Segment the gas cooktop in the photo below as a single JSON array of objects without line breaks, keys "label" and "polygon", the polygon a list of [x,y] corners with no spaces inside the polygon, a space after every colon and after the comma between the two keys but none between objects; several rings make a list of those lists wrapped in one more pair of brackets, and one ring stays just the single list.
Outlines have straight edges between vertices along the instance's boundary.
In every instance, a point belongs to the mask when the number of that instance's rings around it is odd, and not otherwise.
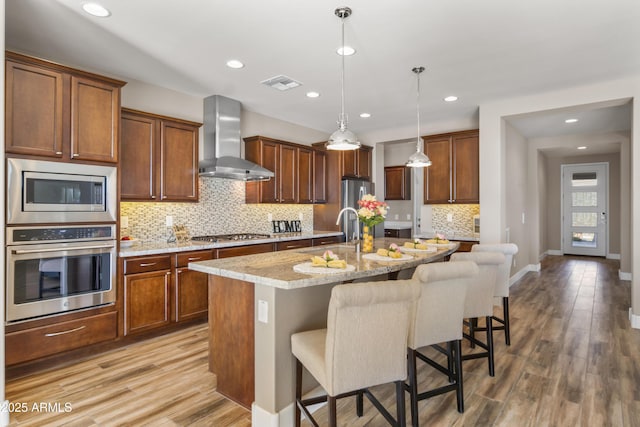
[{"label": "gas cooktop", "polygon": [[222,241],[235,241],[252,240],[269,238],[272,237],[268,234],[250,233],[238,233],[234,234],[215,235],[201,236],[196,236],[191,238],[191,240],[205,242],[213,242],[211,243]]}]

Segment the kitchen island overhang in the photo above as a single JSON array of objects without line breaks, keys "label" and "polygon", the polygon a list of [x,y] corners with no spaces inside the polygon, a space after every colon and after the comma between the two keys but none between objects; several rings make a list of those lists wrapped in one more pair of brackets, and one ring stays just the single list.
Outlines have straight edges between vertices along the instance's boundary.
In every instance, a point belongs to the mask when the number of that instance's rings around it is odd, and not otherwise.
[{"label": "kitchen island overhang", "polygon": [[[209,274],[209,369],[219,377],[217,391],[251,410],[254,425],[272,425],[285,426],[294,425],[294,380],[295,366],[290,346],[290,335],[297,332],[325,327],[328,304],[333,286],[350,281],[395,278],[400,271],[413,268],[424,263],[440,261],[455,251],[459,245],[453,244],[447,248],[438,248],[437,252],[413,253],[411,259],[383,262],[369,261],[350,244],[338,244],[329,246],[307,248],[190,263],[188,268]],[[321,255],[328,250],[355,267],[355,271],[326,274],[308,274],[295,272],[292,266],[309,261],[313,255]],[[375,247],[388,247],[392,242],[402,246],[403,239],[382,238],[375,240]],[[314,386],[305,384],[307,391]]]}]

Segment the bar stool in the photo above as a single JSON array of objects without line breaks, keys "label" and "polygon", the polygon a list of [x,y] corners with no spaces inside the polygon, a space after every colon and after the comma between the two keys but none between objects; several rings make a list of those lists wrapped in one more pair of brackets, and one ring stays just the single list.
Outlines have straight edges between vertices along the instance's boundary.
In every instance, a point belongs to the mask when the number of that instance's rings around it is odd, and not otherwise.
[{"label": "bar stool", "polygon": [[[505,336],[505,341],[506,345],[510,346],[510,329],[509,306],[509,286],[510,274],[513,257],[518,251],[517,245],[510,243],[502,244],[477,244],[472,247],[472,252],[500,252],[504,254],[505,258],[505,262],[499,266],[495,286],[494,297],[501,300],[503,315],[502,319],[492,314],[491,320],[500,323],[496,326],[492,325],[493,331],[500,330],[504,330]],[[475,331],[485,331],[487,327],[479,328],[475,327]],[[474,330],[469,333],[473,335]]]},{"label": "bar stool", "polygon": [[[357,395],[356,407],[358,416],[362,416],[364,394],[392,426],[402,426],[406,424],[404,392],[404,382],[407,377],[406,351],[408,334],[420,292],[420,283],[412,280],[391,281],[356,283],[339,285],[333,288],[328,310],[327,328],[293,334],[291,338],[292,352],[296,359],[296,426],[300,425],[302,411],[314,426],[318,425],[309,412],[306,406],[328,401],[329,426],[336,426],[336,398]],[[397,418],[393,417],[371,393],[368,388],[376,385],[395,382]],[[302,369],[303,365],[326,391],[328,395],[302,400]]]},{"label": "bar stool", "polygon": [[[416,268],[413,278],[421,283],[421,295],[418,301],[413,325],[409,332],[408,349],[408,383],[406,387],[410,394],[412,425],[419,426],[418,401],[456,390],[457,406],[458,412],[464,413],[463,387],[461,357],[461,341],[463,334],[462,325],[467,287],[478,278],[479,270],[475,262],[461,261],[426,264],[421,265]],[[419,393],[417,385],[417,358],[449,377],[450,384]],[[417,350],[430,346],[438,351],[447,355],[447,363],[446,367]],[[440,343],[448,344],[445,350]]]},{"label": "bar stool", "polygon": [[487,330],[486,343],[479,340],[470,334],[463,333],[464,338],[470,341],[473,346],[477,345],[487,351],[484,352],[468,354],[462,356],[462,360],[473,359],[487,357],[488,363],[489,375],[493,377],[495,374],[493,336],[490,317],[493,315],[493,299],[495,282],[498,268],[504,261],[504,255],[499,252],[469,252],[465,253],[455,253],[451,255],[450,262],[467,261],[473,261],[478,265],[479,271],[479,275],[476,281],[469,286],[465,300],[464,317],[468,319],[470,325],[477,321],[478,318],[485,317],[487,324]]}]

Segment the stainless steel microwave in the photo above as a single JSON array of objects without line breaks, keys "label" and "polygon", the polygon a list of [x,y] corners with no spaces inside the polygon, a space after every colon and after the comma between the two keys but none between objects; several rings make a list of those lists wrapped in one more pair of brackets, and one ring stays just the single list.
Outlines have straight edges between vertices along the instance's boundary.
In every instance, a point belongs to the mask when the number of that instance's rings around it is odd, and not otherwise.
[{"label": "stainless steel microwave", "polygon": [[18,158],[7,158],[7,224],[69,223],[84,222],[109,222],[116,221],[117,191],[117,167],[44,161]]}]

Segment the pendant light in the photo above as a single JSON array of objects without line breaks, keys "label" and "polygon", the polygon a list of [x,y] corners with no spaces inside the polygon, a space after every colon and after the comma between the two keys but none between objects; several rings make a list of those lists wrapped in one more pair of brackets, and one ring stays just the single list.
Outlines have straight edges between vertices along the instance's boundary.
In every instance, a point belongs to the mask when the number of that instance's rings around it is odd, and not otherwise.
[{"label": "pendant light", "polygon": [[344,20],[352,14],[352,10],[348,7],[342,7],[335,9],[334,14],[342,19],[342,52],[341,56],[342,60],[341,89],[341,113],[338,122],[338,129],[330,137],[326,145],[326,148],[332,150],[357,150],[361,145],[354,133],[347,129],[347,119],[344,106],[344,60],[345,62],[344,48],[345,44],[344,39]]},{"label": "pendant light", "polygon": [[406,163],[406,167],[429,167],[432,163],[428,157],[423,151],[423,141],[420,135],[420,74],[426,69],[423,67],[416,67],[411,70],[417,75],[417,127],[418,131],[416,145],[417,143],[417,150],[414,154],[409,157],[409,159]]}]

